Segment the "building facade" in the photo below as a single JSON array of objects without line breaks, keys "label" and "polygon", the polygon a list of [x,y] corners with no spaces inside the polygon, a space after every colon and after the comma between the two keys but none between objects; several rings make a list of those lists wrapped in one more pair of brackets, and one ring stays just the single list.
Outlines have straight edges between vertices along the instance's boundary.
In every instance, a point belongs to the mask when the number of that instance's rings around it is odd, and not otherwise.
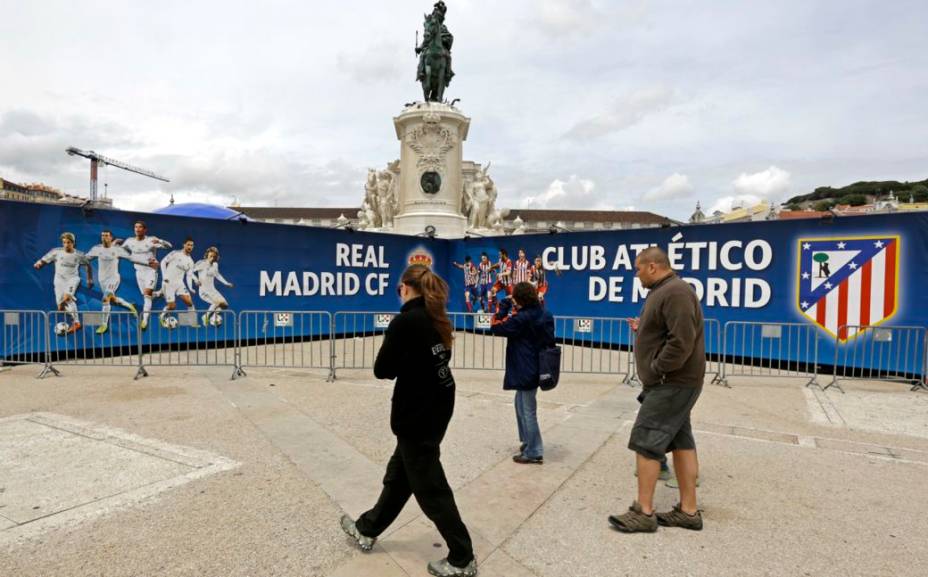
[{"label": "building facade", "polygon": [[[534,209],[512,209],[503,219],[503,234],[566,232],[652,228],[681,224],[676,221],[654,213],[642,211],[539,210]],[[327,208],[295,207],[263,207],[231,206],[256,221],[285,224],[335,228],[349,226],[357,228],[359,207]]]},{"label": "building facade", "polygon": [[[81,205],[87,202],[86,198],[70,195],[47,185],[39,183],[25,184],[19,184],[0,178],[0,199],[35,203]],[[97,204],[112,208],[112,201],[108,199],[99,199]]]}]

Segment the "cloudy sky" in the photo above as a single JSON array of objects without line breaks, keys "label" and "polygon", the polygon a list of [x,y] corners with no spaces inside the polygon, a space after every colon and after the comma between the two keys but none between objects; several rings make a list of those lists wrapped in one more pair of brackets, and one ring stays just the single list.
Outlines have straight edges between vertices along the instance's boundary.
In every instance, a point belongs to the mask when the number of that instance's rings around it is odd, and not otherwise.
[{"label": "cloudy sky", "polygon": [[[685,219],[699,199],[707,209],[763,197],[777,201],[821,186],[880,179],[919,180],[928,177],[928,4],[923,1],[595,0],[447,0],[456,76],[446,94],[473,120],[464,158],[491,164],[502,207],[639,209]],[[0,97],[0,176],[18,182],[41,181],[75,194],[87,195],[88,162],[63,153],[67,146],[90,149],[170,177],[167,184],[111,168],[104,173],[110,195],[119,208],[147,210],[163,206],[172,192],[177,200],[274,206],[356,206],[360,201],[367,167],[380,167],[400,154],[391,119],[408,102],[422,98],[415,76],[414,40],[430,0],[312,2],[98,1],[0,0],[0,52],[3,64]]]}]

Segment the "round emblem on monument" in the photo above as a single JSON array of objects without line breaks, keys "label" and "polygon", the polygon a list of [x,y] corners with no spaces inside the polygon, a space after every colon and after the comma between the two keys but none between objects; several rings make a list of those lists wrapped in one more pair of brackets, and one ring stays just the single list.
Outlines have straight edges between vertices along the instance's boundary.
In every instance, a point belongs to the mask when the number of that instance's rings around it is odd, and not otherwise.
[{"label": "round emblem on monument", "polygon": [[439,173],[434,171],[430,171],[423,173],[420,179],[420,185],[423,191],[427,194],[434,194],[438,193],[441,187],[441,177]]}]

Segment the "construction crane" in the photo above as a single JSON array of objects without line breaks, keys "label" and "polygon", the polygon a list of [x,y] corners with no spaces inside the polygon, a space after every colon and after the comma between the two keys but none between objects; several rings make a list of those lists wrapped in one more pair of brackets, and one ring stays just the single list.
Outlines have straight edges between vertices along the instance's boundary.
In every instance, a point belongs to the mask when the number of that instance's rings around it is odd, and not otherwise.
[{"label": "construction crane", "polygon": [[135,167],[111,158],[98,154],[93,151],[85,151],[74,147],[70,147],[65,150],[69,155],[85,157],[91,161],[90,170],[90,199],[91,203],[96,203],[97,199],[98,164],[107,165],[115,167],[165,182],[170,182],[167,178],[163,177],[145,169]]}]

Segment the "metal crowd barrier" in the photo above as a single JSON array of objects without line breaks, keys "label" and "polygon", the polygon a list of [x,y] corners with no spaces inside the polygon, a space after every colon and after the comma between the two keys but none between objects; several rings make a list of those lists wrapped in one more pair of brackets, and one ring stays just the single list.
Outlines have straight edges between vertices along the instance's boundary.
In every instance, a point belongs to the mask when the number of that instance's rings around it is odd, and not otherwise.
[{"label": "metal crowd barrier", "polygon": [[[928,332],[924,327],[900,326],[845,325],[839,328],[835,341],[834,371],[832,381],[823,388],[834,387],[844,392],[840,385],[841,380],[855,379],[877,381],[907,382],[912,385],[911,390],[928,389]],[[840,337],[846,337],[846,341],[840,345]]]},{"label": "metal crowd barrier", "polygon": [[342,311],[333,313],[331,334],[333,355],[332,371],[334,379],[337,368],[352,369],[368,369],[373,368],[377,353],[383,341],[383,333],[397,313],[393,312],[377,312]]},{"label": "metal crowd barrier", "polygon": [[[620,374],[629,365],[627,358],[631,332],[626,319],[595,317],[555,317],[555,335],[562,348],[561,371],[565,373]],[[372,369],[383,338],[383,333],[396,313],[374,312],[352,312],[340,311],[333,314],[333,369]],[[451,363],[451,369],[505,370],[506,338],[490,335],[492,315],[483,313],[455,313],[449,313],[454,333],[454,350]]]},{"label": "metal crowd barrier", "polygon": [[732,377],[798,378],[807,379],[806,386],[817,384],[820,336],[821,330],[812,324],[764,322],[730,321],[724,324],[722,340],[723,359],[719,383],[729,387],[728,379]]},{"label": "metal crowd barrier", "polygon": [[237,360],[236,313],[230,310],[219,310],[209,313],[203,310],[177,309],[169,312],[153,311],[147,329],[141,332],[139,343],[140,365],[140,375],[147,376],[146,366],[233,366],[233,378],[239,374],[239,368]]},{"label": "metal crowd barrier", "polygon": [[505,356],[506,338],[490,335],[493,314],[487,313],[449,313],[449,318],[452,323],[454,340],[451,364],[451,369],[505,370]]},{"label": "metal crowd barrier", "polygon": [[42,364],[47,365],[48,338],[47,319],[45,312],[36,310],[5,310],[0,312],[0,367],[11,365]]},{"label": "metal crowd barrier", "polygon": [[[144,371],[139,353],[138,323],[135,314],[122,310],[116,310],[109,313],[98,311],[80,311],[74,314],[64,311],[54,311],[46,313],[47,325],[47,363],[38,378],[43,378],[49,374],[60,375],[56,366],[80,366],[137,367],[136,379]],[[104,324],[108,329],[101,334],[96,331]],[[75,324],[75,314],[80,324],[78,329]]]},{"label": "metal crowd barrier", "polygon": [[[720,384],[728,386],[722,378],[722,366],[724,356],[721,325],[717,319],[704,319],[704,343],[706,358],[706,376],[712,375],[711,384]],[[638,376],[634,351],[634,333],[629,326],[631,336],[628,352],[628,367],[623,383],[632,386],[641,384]]]},{"label": "metal crowd barrier", "polygon": [[624,383],[632,383],[634,363],[632,351],[634,340],[634,334],[627,319],[602,317],[577,317],[555,316],[555,334],[562,347],[561,360],[561,372],[566,373],[608,374],[622,375]]},{"label": "metal crowd barrier", "polygon": [[723,332],[721,324],[717,319],[708,318],[704,320],[704,336],[706,359],[706,376],[712,375],[711,384],[722,384],[722,368],[724,356],[723,339]]},{"label": "metal crowd barrier", "polygon": [[331,337],[332,323],[332,314],[325,311],[242,311],[238,316],[238,369],[233,377],[244,376],[246,367],[298,368],[329,369],[329,380],[334,380],[335,342]]},{"label": "metal crowd barrier", "polygon": [[[329,369],[329,379],[334,381],[337,368],[371,369],[383,340],[383,334],[396,312],[246,311],[239,314],[229,310],[212,312],[180,310],[165,314],[154,310],[147,331],[140,330],[137,317],[126,310],[77,312],[81,327],[75,327],[73,314],[60,311],[0,310],[0,366],[26,364],[44,365],[40,377],[58,373],[59,366],[131,366],[137,369],[136,378],[147,375],[146,366],[233,366],[233,379],[244,374],[244,367],[303,368]],[[819,385],[821,329],[811,324],[729,321],[722,328],[716,319],[705,319],[707,374],[715,375],[713,381],[727,386],[732,377],[807,378],[806,385]],[[928,387],[928,329],[922,326],[841,326],[835,345],[832,379],[826,387],[841,388],[839,382],[852,379],[908,382],[914,390]],[[626,318],[556,316],[555,335],[562,348],[562,373],[621,374],[627,384],[638,382],[633,354],[634,334]],[[506,338],[490,335],[491,315],[480,313],[449,313],[456,337],[452,369],[504,370]],[[96,332],[106,322],[107,331]]]}]

